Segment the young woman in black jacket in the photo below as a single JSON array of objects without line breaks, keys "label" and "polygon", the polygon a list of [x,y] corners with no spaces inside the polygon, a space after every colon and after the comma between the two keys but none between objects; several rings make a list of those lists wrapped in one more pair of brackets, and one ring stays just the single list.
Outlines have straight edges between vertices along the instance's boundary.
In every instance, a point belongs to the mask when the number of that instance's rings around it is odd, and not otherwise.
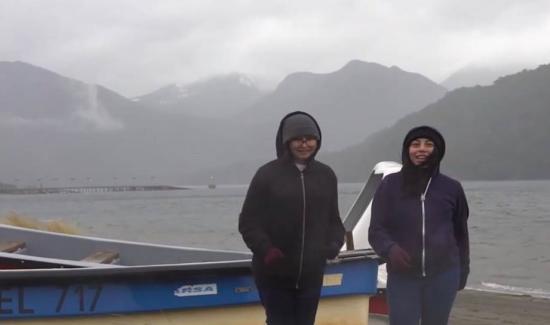
[{"label": "young woman in black jacket", "polygon": [[321,145],[321,131],[316,121],[309,114],[297,111],[289,114],[282,119],[276,137],[277,158],[259,168],[252,180],[243,205],[239,220],[239,230],[246,244],[253,253],[253,272],[262,303],[266,310],[267,325],[310,325],[314,324],[326,260],[336,257],[343,243],[345,231],[339,215],[337,193],[337,179],[331,168],[314,159]]},{"label": "young woman in black jacket", "polygon": [[464,288],[469,272],[469,243],[467,223],[468,215],[468,206],[462,186],[459,182],[440,173],[439,166],[445,152],[445,142],[440,133],[432,127],[422,126],[413,129],[407,134],[403,143],[402,154],[403,167],[400,172],[386,176],[374,195],[369,232],[369,241],[376,253],[387,260],[387,292],[391,325],[418,325],[420,320],[422,325],[446,325],[457,291]]}]

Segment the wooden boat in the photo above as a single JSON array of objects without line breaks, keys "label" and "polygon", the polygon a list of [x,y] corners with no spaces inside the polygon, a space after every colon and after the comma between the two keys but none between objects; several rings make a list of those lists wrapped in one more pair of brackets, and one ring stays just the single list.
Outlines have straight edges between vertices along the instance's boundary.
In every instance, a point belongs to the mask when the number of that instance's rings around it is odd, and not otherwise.
[{"label": "wooden boat", "polygon": [[[370,223],[371,207],[372,200],[375,192],[382,179],[388,175],[397,172],[401,170],[402,165],[398,163],[389,161],[384,161],[375,165],[367,181],[344,218],[344,225],[347,231],[352,233],[353,239],[353,249],[371,249],[370,244],[368,242],[368,228]],[[385,277],[383,277],[380,284],[385,287]]]},{"label": "wooden boat", "polygon": [[[182,320],[187,324],[262,324],[264,316],[250,271],[250,254],[246,253],[155,245],[51,233],[8,226],[0,226],[0,238],[12,252],[0,252],[0,263],[4,269],[0,273],[0,281],[5,284],[0,290],[0,321],[4,324],[55,324],[97,324],[101,322],[116,322],[120,324],[171,324]],[[378,263],[372,254],[365,250],[342,252],[339,259],[328,266],[326,271],[318,324],[338,324],[341,317],[348,319],[353,315],[357,318],[354,324],[367,324],[359,319],[366,319],[368,298],[376,292],[376,276]]]},{"label": "wooden boat", "polygon": [[[47,232],[4,225],[0,225],[0,322],[4,324],[121,324],[223,324],[234,325],[264,324],[265,318],[250,270],[251,253],[149,244]],[[316,324],[369,324],[369,299],[378,293],[378,258],[369,248],[362,248],[364,232],[355,231],[362,223],[376,187],[381,179],[380,170],[376,168],[344,220],[349,236],[346,250],[342,251],[337,259],[329,263],[326,269]],[[354,246],[353,236],[358,239]]]},{"label": "wooden boat", "polygon": [[[348,233],[346,245],[345,249],[371,249],[368,239],[368,228],[370,224],[371,210],[372,199],[377,188],[383,178],[390,174],[395,173],[401,170],[402,165],[398,163],[390,161],[384,161],[375,165],[367,181],[349,210],[344,220],[344,225]],[[376,295],[370,298],[369,303],[369,309],[370,315],[382,316],[380,323],[384,323],[385,318],[388,314],[388,308],[385,293],[387,276],[386,272],[385,265],[380,265],[378,269],[377,282],[377,286],[378,290]]]}]

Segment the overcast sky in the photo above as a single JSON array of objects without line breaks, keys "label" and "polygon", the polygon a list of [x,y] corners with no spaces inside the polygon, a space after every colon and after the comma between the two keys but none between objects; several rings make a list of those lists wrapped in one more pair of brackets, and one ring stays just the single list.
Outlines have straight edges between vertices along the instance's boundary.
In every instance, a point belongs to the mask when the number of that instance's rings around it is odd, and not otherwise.
[{"label": "overcast sky", "polygon": [[264,0],[50,0],[0,0],[0,61],[25,61],[86,82],[100,84],[127,96],[141,95],[173,82],[189,82],[216,74],[240,72],[278,82],[289,73],[303,71],[324,73],[336,70],[352,59],[375,62],[423,74],[439,83],[453,72],[467,65],[523,64],[532,66],[550,62],[550,0],[304,0],[286,1]]}]

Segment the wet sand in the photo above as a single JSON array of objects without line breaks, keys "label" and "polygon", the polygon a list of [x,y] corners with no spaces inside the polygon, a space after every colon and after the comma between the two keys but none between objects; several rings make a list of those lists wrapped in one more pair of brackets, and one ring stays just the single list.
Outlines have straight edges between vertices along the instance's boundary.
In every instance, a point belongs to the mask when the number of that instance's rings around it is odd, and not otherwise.
[{"label": "wet sand", "polygon": [[515,324],[528,325],[541,325],[550,324],[550,300],[528,296],[502,294],[469,290],[465,290],[460,292],[454,305],[449,324],[452,325],[495,325],[500,324],[511,325]]}]

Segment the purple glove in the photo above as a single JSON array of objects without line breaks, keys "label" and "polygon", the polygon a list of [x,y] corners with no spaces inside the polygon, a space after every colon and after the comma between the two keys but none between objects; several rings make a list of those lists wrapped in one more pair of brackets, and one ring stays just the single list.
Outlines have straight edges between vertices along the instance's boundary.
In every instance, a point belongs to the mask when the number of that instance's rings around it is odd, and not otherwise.
[{"label": "purple glove", "polygon": [[270,247],[265,255],[263,261],[266,266],[271,266],[283,258],[284,258],[284,255],[281,250],[275,247]]},{"label": "purple glove", "polygon": [[401,271],[405,271],[411,268],[411,259],[408,253],[404,250],[397,244],[395,244],[390,248],[389,257],[390,263],[392,267],[396,270]]}]

